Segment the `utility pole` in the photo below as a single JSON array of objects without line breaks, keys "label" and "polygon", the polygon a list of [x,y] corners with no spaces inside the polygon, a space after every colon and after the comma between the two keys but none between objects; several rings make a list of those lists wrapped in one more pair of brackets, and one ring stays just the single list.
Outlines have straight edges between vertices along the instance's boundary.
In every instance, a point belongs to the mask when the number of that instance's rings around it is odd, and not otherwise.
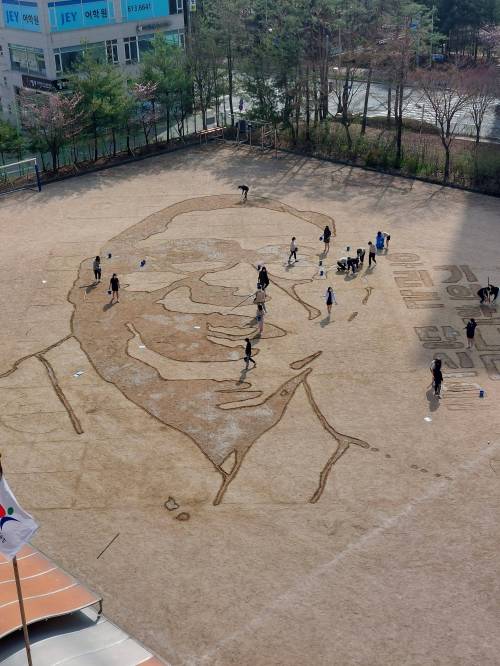
[{"label": "utility pole", "polygon": [[429,45],[429,51],[430,49],[429,58],[430,68],[432,68],[433,64],[432,53],[433,55],[433,43],[434,21],[434,17],[435,7],[433,4],[431,12],[431,35]]},{"label": "utility pole", "polygon": [[187,52],[191,46],[191,14],[191,0],[183,0],[183,12],[184,24],[185,42],[185,46]]}]

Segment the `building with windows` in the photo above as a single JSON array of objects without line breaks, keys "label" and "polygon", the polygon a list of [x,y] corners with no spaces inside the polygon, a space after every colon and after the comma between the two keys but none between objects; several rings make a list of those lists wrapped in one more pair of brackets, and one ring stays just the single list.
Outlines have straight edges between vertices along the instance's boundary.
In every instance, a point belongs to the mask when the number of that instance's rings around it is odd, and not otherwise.
[{"label": "building with windows", "polygon": [[149,48],[155,33],[162,32],[170,42],[184,45],[184,23],[183,0],[0,0],[2,4],[0,19],[0,111],[3,117],[13,122],[17,121],[17,95],[23,87],[44,93],[64,88],[64,79],[85,47],[100,50],[109,62],[125,68],[132,76],[134,67]]}]

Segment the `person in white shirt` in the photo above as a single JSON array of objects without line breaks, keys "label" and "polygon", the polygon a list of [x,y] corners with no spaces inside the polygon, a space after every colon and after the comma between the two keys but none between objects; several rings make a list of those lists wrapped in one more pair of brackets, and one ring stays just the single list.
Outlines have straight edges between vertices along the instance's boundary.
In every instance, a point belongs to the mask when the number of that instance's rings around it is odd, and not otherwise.
[{"label": "person in white shirt", "polygon": [[297,257],[297,253],[298,247],[296,241],[296,237],[292,237],[292,239],[290,245],[290,254],[288,259],[288,263],[290,264],[292,256],[294,257],[294,262],[298,261]]},{"label": "person in white shirt", "polygon": [[337,262],[337,269],[339,272],[343,272],[347,270],[347,257],[341,257]]},{"label": "person in white shirt", "polygon": [[376,248],[374,244],[370,241],[368,242],[369,262],[369,267],[371,267],[372,263],[376,264]]},{"label": "person in white shirt", "polygon": [[263,310],[266,314],[267,311],[265,303],[266,299],[266,295],[264,290],[260,287],[255,294],[254,303],[258,305],[256,306],[262,305]]}]

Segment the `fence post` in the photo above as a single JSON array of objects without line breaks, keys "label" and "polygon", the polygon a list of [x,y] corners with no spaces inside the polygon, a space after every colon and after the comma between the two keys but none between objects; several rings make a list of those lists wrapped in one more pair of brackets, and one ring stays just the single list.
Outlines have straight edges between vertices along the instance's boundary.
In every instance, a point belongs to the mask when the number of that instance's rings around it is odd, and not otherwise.
[{"label": "fence post", "polygon": [[41,190],[41,181],[39,169],[37,161],[35,159],[35,171],[37,184],[38,192],[42,191]]}]

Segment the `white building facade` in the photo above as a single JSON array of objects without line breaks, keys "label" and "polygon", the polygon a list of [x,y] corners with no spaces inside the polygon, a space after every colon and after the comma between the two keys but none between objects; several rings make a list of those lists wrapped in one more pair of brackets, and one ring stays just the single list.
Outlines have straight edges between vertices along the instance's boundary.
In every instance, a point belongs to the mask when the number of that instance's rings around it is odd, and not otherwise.
[{"label": "white building facade", "polygon": [[184,45],[184,23],[183,0],[0,0],[2,7],[0,18],[0,111],[3,117],[12,122],[17,122],[17,95],[22,88],[47,92],[64,88],[64,81],[86,44],[104,54],[108,61],[122,67],[132,75],[137,64],[148,49],[155,33],[162,32],[171,43]]}]

